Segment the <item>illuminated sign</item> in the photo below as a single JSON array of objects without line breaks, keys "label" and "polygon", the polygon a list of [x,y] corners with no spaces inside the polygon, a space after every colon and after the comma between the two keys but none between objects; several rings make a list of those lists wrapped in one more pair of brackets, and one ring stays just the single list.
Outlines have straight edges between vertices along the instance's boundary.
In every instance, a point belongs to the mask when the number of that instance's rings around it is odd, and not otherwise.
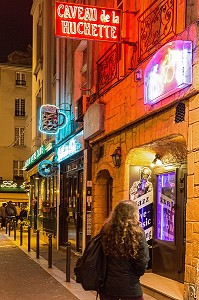
[{"label": "illuminated sign", "polygon": [[11,191],[9,192],[19,191],[24,192],[25,190],[25,182],[18,181],[14,182],[13,180],[2,180],[4,181],[0,181],[1,182],[0,185],[0,191]]},{"label": "illuminated sign", "polygon": [[49,104],[41,106],[40,111],[40,115],[39,130],[44,133],[49,134],[57,134],[59,130],[59,129],[63,128],[66,124],[66,115],[58,110],[60,109],[58,108],[54,105],[50,105]]},{"label": "illuminated sign", "polygon": [[55,2],[55,12],[56,24],[55,35],[59,37],[63,37],[77,39],[83,39],[101,41],[116,42],[120,42],[120,33],[121,31],[120,26],[121,14],[121,10],[117,10],[108,8],[94,7],[93,6],[81,5],[63,2]]},{"label": "illuminated sign", "polygon": [[41,176],[46,177],[51,177],[53,175],[54,171],[53,166],[53,162],[49,160],[45,160],[41,162],[40,162],[38,166],[38,171]]},{"label": "illuminated sign", "polygon": [[83,146],[83,132],[81,132],[74,137],[59,147],[57,151],[57,162],[60,162],[75,154],[81,150],[82,150]]},{"label": "illuminated sign", "polygon": [[150,61],[145,70],[144,79],[144,103],[147,104],[147,103],[152,104],[157,102],[164,98],[165,98],[179,90],[184,88],[192,84],[192,41],[187,41],[178,40],[167,44],[158,51],[156,53]]},{"label": "illuminated sign", "polygon": [[52,149],[52,143],[47,144],[49,145],[43,145],[35,152],[26,160],[25,164],[23,169],[26,170],[27,167],[34,163],[46,153]]}]

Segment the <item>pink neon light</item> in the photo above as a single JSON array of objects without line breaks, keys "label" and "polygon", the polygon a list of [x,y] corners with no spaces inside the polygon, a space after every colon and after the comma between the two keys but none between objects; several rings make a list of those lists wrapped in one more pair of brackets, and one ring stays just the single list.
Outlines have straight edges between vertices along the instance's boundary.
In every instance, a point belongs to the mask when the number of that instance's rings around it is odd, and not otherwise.
[{"label": "pink neon light", "polygon": [[153,104],[170,95],[174,93],[178,90],[182,89],[192,84],[192,41],[184,41],[178,40],[167,44],[160,49],[153,57],[148,64],[145,70],[144,77],[144,104]]}]

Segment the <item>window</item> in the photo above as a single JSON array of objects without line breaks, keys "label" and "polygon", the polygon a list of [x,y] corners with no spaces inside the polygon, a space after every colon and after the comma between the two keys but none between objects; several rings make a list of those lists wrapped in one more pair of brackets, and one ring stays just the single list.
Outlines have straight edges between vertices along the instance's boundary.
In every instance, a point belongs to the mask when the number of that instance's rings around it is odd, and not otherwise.
[{"label": "window", "polygon": [[176,204],[176,173],[174,172],[169,172],[163,174],[157,175],[157,193],[156,212],[156,216],[157,220],[156,221],[156,238],[160,240],[165,241],[174,242],[175,240],[175,230],[174,226],[176,222],[175,221],[176,214],[174,209]]},{"label": "window", "polygon": [[24,85],[22,86],[26,85],[26,73],[20,72],[16,72],[16,85]]},{"label": "window", "polygon": [[88,50],[87,46],[87,42],[83,40],[83,41],[80,42],[77,48],[74,53],[74,99],[78,99],[83,95],[88,94],[89,82],[88,83],[87,55],[88,54],[87,51]]},{"label": "window", "polygon": [[15,116],[25,116],[25,99],[15,99]]},{"label": "window", "polygon": [[81,84],[82,94],[86,94],[87,88],[87,80],[88,82],[87,77],[88,77],[87,70],[87,47],[83,50],[82,55],[82,64],[81,73],[82,77]]},{"label": "window", "polygon": [[42,46],[43,38],[43,4],[39,4],[39,17],[37,25],[36,38],[36,54],[37,64],[39,61],[43,56],[43,44]]},{"label": "window", "polygon": [[25,128],[23,127],[15,127],[15,145],[19,146],[23,146],[24,144],[24,134]]},{"label": "window", "polygon": [[123,10],[123,0],[117,0],[117,8]]},{"label": "window", "polygon": [[13,178],[16,179],[23,179],[23,170],[22,170],[24,165],[24,161],[13,161]]}]

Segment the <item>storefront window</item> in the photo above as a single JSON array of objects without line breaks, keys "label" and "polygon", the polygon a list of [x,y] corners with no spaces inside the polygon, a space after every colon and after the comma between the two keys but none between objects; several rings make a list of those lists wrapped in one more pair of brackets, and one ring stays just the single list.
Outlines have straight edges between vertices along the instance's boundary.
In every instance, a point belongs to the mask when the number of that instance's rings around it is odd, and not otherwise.
[{"label": "storefront window", "polygon": [[156,238],[163,241],[167,241],[174,242],[175,237],[174,236],[175,230],[174,232],[175,216],[175,209],[174,211],[176,200],[176,176],[175,172],[170,172],[158,175],[157,176],[157,200],[156,215],[157,219],[156,232]]}]

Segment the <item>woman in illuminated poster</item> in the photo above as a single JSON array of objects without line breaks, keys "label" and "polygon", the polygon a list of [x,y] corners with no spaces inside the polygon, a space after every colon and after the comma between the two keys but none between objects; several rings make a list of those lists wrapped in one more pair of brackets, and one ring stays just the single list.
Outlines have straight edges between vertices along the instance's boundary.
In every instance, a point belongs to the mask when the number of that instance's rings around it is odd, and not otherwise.
[{"label": "woman in illuminated poster", "polygon": [[143,195],[153,190],[153,186],[151,182],[148,180],[151,176],[151,171],[148,167],[144,167],[144,168],[140,170],[140,179],[139,181],[135,181],[130,189],[130,199],[133,200],[134,200]]}]

